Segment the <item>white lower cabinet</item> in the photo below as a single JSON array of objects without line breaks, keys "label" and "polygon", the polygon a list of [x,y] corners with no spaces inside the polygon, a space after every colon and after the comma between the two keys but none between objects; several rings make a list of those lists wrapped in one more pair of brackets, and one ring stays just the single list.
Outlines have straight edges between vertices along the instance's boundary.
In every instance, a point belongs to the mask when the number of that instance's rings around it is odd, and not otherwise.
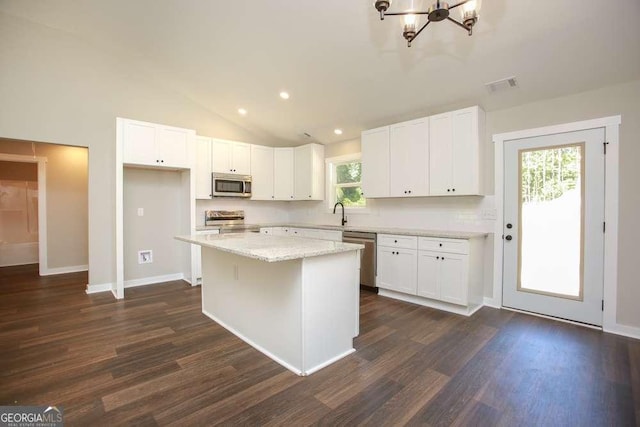
[{"label": "white lower cabinet", "polygon": [[418,251],[418,276],[417,295],[428,298],[435,299],[458,305],[468,305],[468,285],[466,281],[468,266],[468,255],[453,254],[441,252]]},{"label": "white lower cabinet", "polygon": [[417,251],[413,249],[405,249],[379,246],[377,252],[377,281],[378,287],[393,290],[399,292],[411,294],[416,294],[417,280]]},{"label": "white lower cabinet", "polygon": [[[461,314],[470,315],[482,305],[483,293],[482,237],[469,239],[458,239],[378,234],[377,265],[377,286],[383,290],[398,292],[407,295],[394,294],[385,296],[397,297],[411,302],[451,311]],[[448,304],[462,306],[458,308]]]}]

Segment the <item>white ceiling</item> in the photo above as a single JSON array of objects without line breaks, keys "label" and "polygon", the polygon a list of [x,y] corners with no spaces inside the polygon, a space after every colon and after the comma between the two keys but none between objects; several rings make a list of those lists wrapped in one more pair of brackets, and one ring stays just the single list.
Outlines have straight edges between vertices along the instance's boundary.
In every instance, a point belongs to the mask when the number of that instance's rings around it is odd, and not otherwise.
[{"label": "white ceiling", "polygon": [[[450,107],[479,104],[489,111],[638,78],[640,73],[640,0],[613,0],[606,2],[591,0],[485,0],[472,38],[450,22],[432,23],[408,49],[401,35],[401,17],[387,17],[382,23],[370,0],[226,0],[1,0],[0,11],[67,32],[137,63],[144,71],[217,114],[255,132],[269,135],[285,144],[304,142],[303,132],[309,132],[317,142],[328,143],[356,138],[363,129],[446,110]],[[490,95],[483,83],[515,75],[520,86],[514,90]],[[394,0],[393,10],[404,9],[411,0]],[[282,89],[290,92],[292,98],[285,102],[277,96]],[[250,111],[245,118],[237,114],[239,106]],[[340,137],[332,132],[337,126],[345,131]]]}]

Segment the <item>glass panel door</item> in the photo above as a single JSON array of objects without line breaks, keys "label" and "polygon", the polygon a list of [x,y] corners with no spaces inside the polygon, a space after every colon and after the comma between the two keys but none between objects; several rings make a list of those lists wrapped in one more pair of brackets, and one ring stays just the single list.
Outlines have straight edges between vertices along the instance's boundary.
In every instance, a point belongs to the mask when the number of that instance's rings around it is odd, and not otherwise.
[{"label": "glass panel door", "polygon": [[584,167],[584,143],[538,149],[519,149],[520,186],[519,197],[519,216],[520,220],[518,261],[519,265],[518,290],[581,300],[583,296],[583,281],[582,277],[584,216],[583,211],[584,182],[582,178]]}]

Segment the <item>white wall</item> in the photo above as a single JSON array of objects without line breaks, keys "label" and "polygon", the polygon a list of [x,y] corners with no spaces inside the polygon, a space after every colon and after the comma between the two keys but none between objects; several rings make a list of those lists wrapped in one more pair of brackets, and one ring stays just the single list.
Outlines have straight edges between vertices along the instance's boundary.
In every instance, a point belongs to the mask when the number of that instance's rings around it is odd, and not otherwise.
[{"label": "white wall", "polygon": [[[175,235],[188,234],[184,230],[184,224],[189,222],[183,216],[182,202],[184,190],[182,184],[182,172],[131,168],[125,167],[123,173],[123,220],[124,238],[123,243],[124,281],[182,273],[186,247],[184,243],[174,239]],[[139,250],[153,250],[153,263],[145,264],[138,264],[138,254]],[[143,208],[143,216],[138,216],[138,208]]]},{"label": "white wall", "polygon": [[115,282],[115,214],[113,208],[115,197],[115,158],[116,117],[123,117],[193,129],[200,134],[223,138],[273,145],[276,141],[266,140],[235,125],[188,99],[166,88],[162,83],[150,78],[133,67],[133,61],[104,52],[63,32],[8,15],[0,13],[0,137],[89,147],[89,284],[98,285]]}]

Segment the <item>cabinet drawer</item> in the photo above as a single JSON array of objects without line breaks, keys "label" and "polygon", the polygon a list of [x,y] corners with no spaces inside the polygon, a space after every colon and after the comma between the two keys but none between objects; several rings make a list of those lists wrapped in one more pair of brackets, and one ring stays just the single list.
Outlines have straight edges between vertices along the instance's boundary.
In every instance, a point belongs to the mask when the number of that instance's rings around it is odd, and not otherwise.
[{"label": "cabinet drawer", "polygon": [[417,248],[417,236],[392,235],[378,234],[377,242],[379,246],[383,246],[396,248],[415,249]]},{"label": "cabinet drawer", "polygon": [[469,243],[467,240],[459,239],[437,238],[425,237],[420,237],[418,241],[418,246],[419,250],[424,250],[462,254],[469,254]]}]

